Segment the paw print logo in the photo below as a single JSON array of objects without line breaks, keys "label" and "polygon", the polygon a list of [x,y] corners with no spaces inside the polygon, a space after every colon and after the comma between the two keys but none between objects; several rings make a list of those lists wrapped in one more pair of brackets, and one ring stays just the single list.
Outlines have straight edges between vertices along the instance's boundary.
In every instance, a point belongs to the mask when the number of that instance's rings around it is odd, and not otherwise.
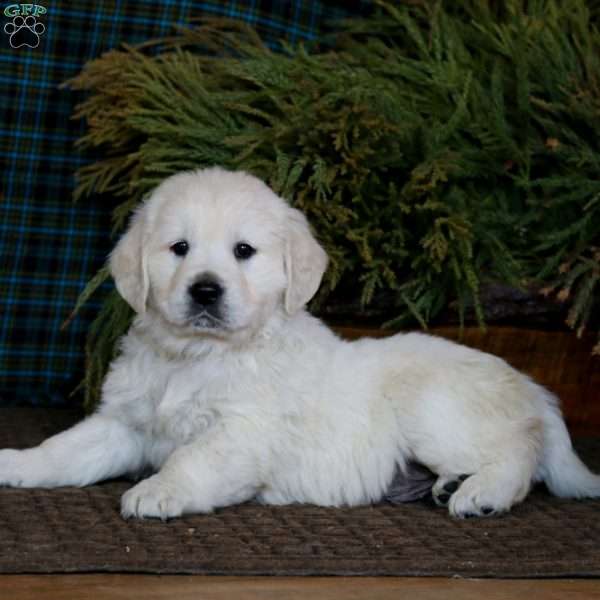
[{"label": "paw print logo", "polygon": [[11,47],[16,49],[25,46],[32,48],[36,48],[40,42],[40,37],[45,31],[45,26],[32,15],[25,17],[19,15],[14,17],[12,21],[5,24],[4,29],[5,33],[9,35],[9,40]]}]

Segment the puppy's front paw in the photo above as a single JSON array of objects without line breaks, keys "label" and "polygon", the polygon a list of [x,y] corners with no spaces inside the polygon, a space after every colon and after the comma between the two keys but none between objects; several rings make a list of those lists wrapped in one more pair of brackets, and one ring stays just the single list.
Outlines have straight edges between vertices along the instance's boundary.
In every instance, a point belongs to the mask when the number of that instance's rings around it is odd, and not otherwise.
[{"label": "puppy's front paw", "polygon": [[0,450],[0,486],[19,487],[24,484],[24,468],[22,451],[10,449]]},{"label": "puppy's front paw", "polygon": [[121,500],[121,516],[126,519],[131,517],[144,518],[159,518],[165,521],[170,518],[182,516],[185,504],[182,492],[161,478],[159,474],[142,481],[124,494]]}]

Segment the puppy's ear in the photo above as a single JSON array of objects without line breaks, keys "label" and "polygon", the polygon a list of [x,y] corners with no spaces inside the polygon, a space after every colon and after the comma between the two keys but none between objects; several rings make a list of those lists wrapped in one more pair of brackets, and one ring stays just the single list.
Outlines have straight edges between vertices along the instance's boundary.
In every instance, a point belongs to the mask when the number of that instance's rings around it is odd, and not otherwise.
[{"label": "puppy's ear", "polygon": [[115,281],[118,292],[139,315],[145,313],[149,286],[147,267],[147,253],[144,242],[146,237],[147,221],[143,207],[133,214],[128,228],[115,247],[109,258],[109,269]]},{"label": "puppy's ear", "polygon": [[284,262],[287,280],[284,302],[285,311],[290,315],[295,313],[303,307],[314,295],[318,289],[323,275],[327,266],[328,258],[326,253],[313,236],[306,218],[301,212],[295,209],[289,209],[287,224],[286,246]]}]

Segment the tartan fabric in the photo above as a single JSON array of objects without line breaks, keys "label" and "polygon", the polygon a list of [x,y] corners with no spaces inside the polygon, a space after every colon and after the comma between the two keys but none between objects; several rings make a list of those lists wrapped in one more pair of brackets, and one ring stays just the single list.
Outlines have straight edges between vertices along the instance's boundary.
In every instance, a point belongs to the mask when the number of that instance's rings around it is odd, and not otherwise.
[{"label": "tartan fabric", "polygon": [[[85,284],[103,262],[110,247],[109,230],[110,198],[96,198],[73,204],[71,198],[75,170],[95,157],[81,155],[72,146],[83,131],[83,124],[69,119],[79,95],[58,86],[79,71],[84,63],[123,42],[134,44],[171,33],[174,25],[187,25],[191,19],[206,16],[227,16],[253,24],[269,45],[276,47],[278,38],[293,43],[317,39],[333,19],[366,11],[370,3],[366,0],[343,1],[309,0],[245,0],[234,2],[179,0],[111,0],[99,2],[42,0],[43,10],[33,5],[0,4],[2,25],[0,48],[0,154],[2,165],[0,196],[0,393],[4,403],[23,398],[33,402],[63,403],[82,376],[84,335],[97,307],[91,302],[64,332],[60,329]],[[25,5],[25,12],[39,14],[18,14]]]}]

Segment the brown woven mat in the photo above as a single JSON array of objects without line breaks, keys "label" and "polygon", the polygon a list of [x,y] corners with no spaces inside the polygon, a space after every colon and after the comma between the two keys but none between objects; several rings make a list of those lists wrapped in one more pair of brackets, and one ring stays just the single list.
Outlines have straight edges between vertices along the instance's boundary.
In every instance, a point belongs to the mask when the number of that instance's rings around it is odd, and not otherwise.
[{"label": "brown woven mat", "polygon": [[[36,490],[0,489],[0,573],[123,572],[268,575],[446,575],[512,577],[600,576],[600,501],[567,501],[550,497],[543,488],[536,491],[510,514],[500,518],[460,521],[450,519],[445,510],[434,508],[424,502],[398,506],[384,505],[347,509],[332,509],[310,506],[268,507],[250,504],[220,510],[213,514],[176,519],[169,522],[132,520],[125,523],[119,516],[119,497],[131,484],[125,481],[116,481],[82,489]],[[0,447],[24,447],[36,443],[80,417],[74,412],[38,409],[0,408]],[[582,457],[595,469],[600,471],[600,438],[577,441]]]}]

